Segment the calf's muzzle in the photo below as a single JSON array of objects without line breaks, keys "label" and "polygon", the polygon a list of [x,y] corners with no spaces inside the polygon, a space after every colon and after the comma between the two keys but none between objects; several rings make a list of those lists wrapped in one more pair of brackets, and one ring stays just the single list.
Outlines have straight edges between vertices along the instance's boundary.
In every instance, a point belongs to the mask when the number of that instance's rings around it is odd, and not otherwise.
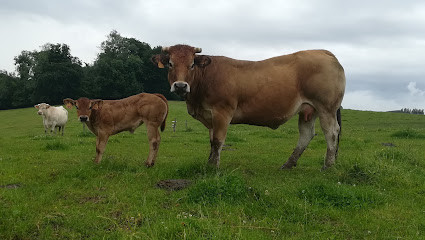
[{"label": "calf's muzzle", "polygon": [[79,119],[81,122],[85,122],[88,121],[89,118],[87,117],[89,116],[83,115],[79,117]]}]

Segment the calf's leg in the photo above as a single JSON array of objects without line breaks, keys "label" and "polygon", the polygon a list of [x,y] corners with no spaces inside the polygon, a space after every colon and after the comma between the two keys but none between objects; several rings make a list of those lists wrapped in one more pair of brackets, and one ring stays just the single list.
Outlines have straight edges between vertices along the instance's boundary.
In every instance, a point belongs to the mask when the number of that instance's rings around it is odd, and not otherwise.
[{"label": "calf's leg", "polygon": [[106,134],[102,133],[98,133],[96,140],[96,156],[94,162],[97,164],[99,164],[101,160],[107,143],[109,136]]},{"label": "calf's leg", "polygon": [[299,139],[297,145],[292,154],[287,161],[287,162],[282,165],[281,169],[290,169],[298,164],[297,163],[297,162],[299,158],[310,142],[313,138],[315,134],[315,122],[316,116],[315,114],[311,115],[307,115],[302,112],[300,112],[298,121],[299,135]]},{"label": "calf's leg", "polygon": [[147,161],[146,160],[145,165],[148,167],[152,167],[155,163],[160,143],[160,134],[158,128],[160,126],[158,126],[154,124],[149,124],[149,123],[145,126],[147,126],[147,134],[149,142],[149,153]]}]

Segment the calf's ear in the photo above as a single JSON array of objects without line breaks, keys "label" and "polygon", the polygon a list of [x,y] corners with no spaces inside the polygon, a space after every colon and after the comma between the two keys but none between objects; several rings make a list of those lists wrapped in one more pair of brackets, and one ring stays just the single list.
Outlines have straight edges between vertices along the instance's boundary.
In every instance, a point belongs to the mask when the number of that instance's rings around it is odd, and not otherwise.
[{"label": "calf's ear", "polygon": [[151,62],[159,68],[165,68],[165,66],[167,66],[169,61],[169,57],[167,55],[163,54],[158,54],[151,57]]},{"label": "calf's ear", "polygon": [[203,55],[196,55],[194,59],[194,63],[198,66],[200,67],[204,67],[210,64],[211,63],[211,59],[207,56]]},{"label": "calf's ear", "polygon": [[39,109],[39,104],[33,106],[37,109]]},{"label": "calf's ear", "polygon": [[97,110],[97,109],[101,108],[103,104],[103,100],[99,99],[95,99],[97,100],[91,100],[91,109]]},{"label": "calf's ear", "polygon": [[75,106],[75,100],[74,100],[70,98],[67,98],[63,100],[64,103],[68,109],[71,109],[74,104]]}]

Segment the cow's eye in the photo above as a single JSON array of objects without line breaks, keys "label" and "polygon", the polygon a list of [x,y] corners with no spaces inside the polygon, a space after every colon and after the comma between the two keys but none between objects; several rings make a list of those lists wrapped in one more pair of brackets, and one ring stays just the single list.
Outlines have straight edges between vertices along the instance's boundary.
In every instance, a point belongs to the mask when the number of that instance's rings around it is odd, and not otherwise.
[{"label": "cow's eye", "polygon": [[170,61],[168,65],[171,69],[173,65]]},{"label": "cow's eye", "polygon": [[190,67],[191,70],[193,70],[195,65],[194,62]]},{"label": "cow's eye", "polygon": [[78,106],[75,105],[76,109],[78,110],[79,109]]}]

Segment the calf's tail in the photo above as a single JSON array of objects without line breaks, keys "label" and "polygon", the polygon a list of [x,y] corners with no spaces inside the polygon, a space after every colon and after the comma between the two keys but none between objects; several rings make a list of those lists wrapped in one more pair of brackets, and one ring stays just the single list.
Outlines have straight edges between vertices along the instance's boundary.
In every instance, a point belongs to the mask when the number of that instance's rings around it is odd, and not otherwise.
[{"label": "calf's tail", "polygon": [[163,121],[160,127],[162,133],[165,129],[167,116],[168,116],[169,107],[168,106],[168,102],[166,98],[161,94],[154,94],[159,97],[165,102],[166,106],[167,110],[166,108],[166,113]]}]

